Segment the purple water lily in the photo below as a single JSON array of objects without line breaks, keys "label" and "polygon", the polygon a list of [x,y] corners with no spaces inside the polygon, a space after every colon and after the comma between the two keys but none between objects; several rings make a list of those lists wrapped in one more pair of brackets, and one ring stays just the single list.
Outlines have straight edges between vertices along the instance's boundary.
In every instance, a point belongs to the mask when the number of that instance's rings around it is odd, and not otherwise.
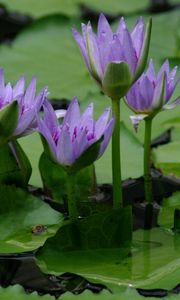
[{"label": "purple water lily", "polygon": [[[100,145],[99,150],[94,160],[99,158],[104,152],[108,144],[112,134],[114,123],[114,119],[112,118],[109,120],[111,110],[109,108],[104,111],[100,118],[96,121],[93,120],[93,104],[90,104],[85,111],[81,116],[78,102],[76,98],[74,98],[68,108],[63,120],[62,124],[59,124],[56,114],[52,107],[50,103],[45,103],[44,108],[44,114],[43,118],[38,117],[38,123],[39,131],[44,137],[49,146],[50,151],[53,158],[56,162],[65,167],[73,165],[81,156],[92,145],[102,138]],[[64,116],[64,110],[61,115]]]},{"label": "purple water lily", "polygon": [[[98,24],[97,35],[93,32],[90,22],[86,25],[82,23],[82,36],[78,33],[76,29],[71,30],[75,39],[78,45],[83,56],[85,62],[88,69],[91,74],[102,87],[104,89],[105,84],[104,80],[107,76],[108,64],[113,63],[117,65],[122,63],[126,65],[129,71],[130,76],[130,80],[129,85],[139,77],[143,70],[145,66],[147,58],[149,46],[151,27],[151,20],[148,24],[146,32],[145,31],[144,20],[140,17],[131,33],[129,31],[123,17],[120,20],[116,32],[112,32],[111,28],[107,20],[102,13],[99,18]],[[122,76],[123,70],[121,70],[120,78]],[[124,73],[125,77],[128,75]]]},{"label": "purple water lily", "polygon": [[47,88],[45,88],[36,96],[36,78],[33,76],[29,85],[25,91],[25,79],[22,75],[14,87],[9,83],[5,84],[4,73],[3,69],[0,69],[0,109],[5,107],[12,102],[16,100],[18,104],[18,108],[19,112],[18,122],[17,126],[14,131],[13,136],[16,137],[24,135],[30,133],[33,128],[37,113],[40,109],[47,96]]},{"label": "purple water lily", "polygon": [[177,67],[174,67],[171,71],[170,69],[168,60],[166,60],[162,66],[157,74],[155,72],[153,62],[154,61],[150,60],[148,68],[145,74],[144,72],[141,77],[136,81],[127,94],[125,100],[128,105],[134,112],[139,115],[134,116],[130,116],[136,130],[140,121],[148,116],[152,116],[156,115],[159,111],[163,109],[163,110],[175,108],[180,102],[180,96],[174,102],[168,103],[180,79],[175,80],[175,76],[177,71]]}]

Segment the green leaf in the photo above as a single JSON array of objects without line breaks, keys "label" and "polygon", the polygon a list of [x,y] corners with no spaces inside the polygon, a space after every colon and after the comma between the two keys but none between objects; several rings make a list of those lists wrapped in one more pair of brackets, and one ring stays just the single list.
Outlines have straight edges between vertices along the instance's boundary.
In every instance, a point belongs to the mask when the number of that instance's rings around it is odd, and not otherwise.
[{"label": "green leaf", "polygon": [[102,83],[103,89],[105,93],[106,94],[112,99],[116,99],[119,101],[121,97],[125,96],[126,93],[130,86],[132,82],[132,77],[131,72],[127,63],[123,62],[119,62],[121,63],[109,63],[107,66]]},{"label": "green leaf", "polygon": [[3,300],[11,300],[9,299],[18,300],[54,300],[54,297],[48,296],[50,295],[40,296],[36,293],[38,292],[34,292],[30,294],[27,294],[24,290],[20,285],[16,285],[6,288],[4,288],[0,287],[0,298]]},{"label": "green leaf", "polygon": [[43,248],[38,251],[37,256],[38,260],[47,266],[49,270],[60,273],[67,272],[74,272],[88,276],[88,274],[84,274],[85,269],[91,273],[100,275],[102,273],[107,275],[109,271],[109,267],[106,271],[107,266],[112,264],[113,268],[120,263],[122,257],[126,256],[129,251],[132,235],[132,229],[131,208],[128,207],[120,210],[113,210],[103,213],[95,214],[87,218],[71,223],[64,225],[53,238],[48,239]]},{"label": "green leaf", "polygon": [[68,0],[65,2],[62,0],[38,0],[38,2],[35,0],[30,0],[26,3],[22,0],[16,0],[15,2],[10,0],[5,0],[1,2],[6,5],[8,9],[12,11],[21,12],[22,14],[26,14],[31,16],[35,18],[39,18],[47,15],[61,13],[66,15],[69,16],[77,15],[78,11],[77,0]]},{"label": "green leaf", "polygon": [[[67,245],[68,241],[72,241],[67,234],[68,230],[64,233],[64,245],[62,242],[62,227],[56,235],[53,242],[52,238],[47,241],[39,253],[38,258],[38,263],[44,272],[59,274],[65,272],[75,272],[92,281],[93,282],[104,284],[114,290],[122,286],[129,286],[147,289],[161,288],[170,290],[179,284],[180,270],[180,261],[179,257],[180,243],[180,236],[158,228],[148,231],[139,230],[133,233],[133,246],[131,251],[131,255],[125,257],[122,255],[126,253],[122,246],[120,249],[109,249],[89,250],[85,251],[75,250],[71,251],[72,242]],[[78,237],[73,235],[74,239],[78,244]],[[62,248],[66,247],[69,246],[69,251]],[[87,235],[91,232],[88,228],[87,230]],[[96,228],[96,223],[94,223],[94,228]],[[108,233],[110,230],[106,229]],[[74,227],[74,233],[76,230]]]},{"label": "green leaf", "polygon": [[[59,213],[50,208],[49,206],[40,199],[34,197],[23,190],[12,186],[0,186],[0,217],[0,253],[11,253],[28,251],[36,249],[40,246],[44,244],[45,240],[49,237],[55,234],[63,220],[63,216]],[[42,225],[42,233],[38,234],[32,233],[32,229],[38,225]]]},{"label": "green leaf", "polygon": [[119,15],[125,15],[138,12],[141,11],[143,11],[143,9],[146,9],[149,3],[148,0],[143,1],[143,2],[139,0],[134,0],[133,2],[130,0],[114,0],[112,5],[112,1],[110,0],[102,1],[104,0],[97,0],[99,1],[93,0],[79,0],[79,2],[86,5],[97,12],[101,13],[102,12],[111,14],[116,15],[119,13]]},{"label": "green leaf", "polygon": [[[64,294],[63,294],[60,299],[63,300],[143,300],[147,299],[145,297],[138,294],[138,293],[135,289],[128,287],[130,288],[125,289],[125,291],[120,291],[114,294],[115,293],[110,293],[109,291],[105,290],[97,294],[93,294],[93,293],[87,290],[79,295],[71,295],[73,294],[68,292]],[[179,300],[179,295],[173,295],[175,294],[161,298],[164,300]],[[159,298],[155,297],[147,297],[148,300],[156,300]]]},{"label": "green leaf", "polygon": [[[42,186],[42,183],[40,175],[38,166],[40,157],[43,151],[42,142],[41,142],[39,134],[35,133],[32,134],[24,137],[23,137],[17,140],[30,160],[31,164],[33,170],[32,175],[30,179],[30,184],[34,185],[35,186]],[[32,146],[33,144],[33,148]]]},{"label": "green leaf", "polygon": [[174,225],[174,212],[176,208],[180,209],[180,192],[177,192],[172,195],[172,196],[168,198],[163,200],[163,201],[158,219],[158,224],[162,227],[164,227],[168,229],[172,229]]},{"label": "green leaf", "polygon": [[18,11],[24,14],[27,14],[37,18],[51,14],[63,13],[64,14],[70,16],[78,15],[80,12],[80,4],[83,4],[100,13],[102,10],[102,6],[105,13],[114,14],[116,15],[118,13],[125,14],[137,12],[147,8],[148,4],[148,0],[134,0],[133,2],[130,0],[113,0],[113,6],[111,0],[106,0],[106,3],[102,0],[97,1],[93,0],[65,0],[67,1],[59,0],[38,0],[38,2],[35,0],[28,0],[28,3],[25,3],[24,0],[18,0],[14,1],[8,0],[3,0],[2,3],[6,5],[10,9],[13,11]]},{"label": "green leaf", "polygon": [[[39,164],[40,171],[45,191],[56,201],[57,201],[63,205],[62,210],[67,200],[67,193],[68,195],[67,187],[68,175],[62,167],[52,161],[51,161],[44,152],[41,156]],[[75,177],[76,184],[75,189],[75,197],[78,204],[79,211],[81,216],[85,214],[90,214],[91,212],[92,201],[88,198],[95,189],[94,168],[93,164],[90,166],[85,168],[77,173]]]},{"label": "green leaf", "polygon": [[28,182],[31,175],[32,169],[29,161],[25,153],[17,141],[12,141],[0,147],[0,183],[3,184],[15,184],[16,186],[23,187],[27,187]]},{"label": "green leaf", "polygon": [[88,91],[97,91],[98,88],[91,78],[80,54],[71,32],[71,27],[76,26],[76,22],[61,16],[54,16],[34,22],[28,29],[19,34],[15,41],[10,47],[5,45],[0,47],[0,54],[2,58],[2,62],[1,66],[6,70],[6,77],[8,81],[16,81],[20,75],[25,74],[29,81],[33,74],[37,75],[39,89],[48,86],[51,93],[51,97],[71,99],[76,95],[81,101],[85,97]]},{"label": "green leaf", "polygon": [[169,143],[165,145],[161,146],[160,146],[156,149],[153,150],[154,156],[155,166],[163,171],[164,174],[180,177],[180,158],[179,154],[180,148],[180,141],[174,141],[176,142]]},{"label": "green leaf", "polygon": [[18,105],[17,101],[14,101],[12,102],[1,109],[0,110],[0,145],[2,145],[8,141],[8,140],[12,135],[16,128],[18,120]]}]

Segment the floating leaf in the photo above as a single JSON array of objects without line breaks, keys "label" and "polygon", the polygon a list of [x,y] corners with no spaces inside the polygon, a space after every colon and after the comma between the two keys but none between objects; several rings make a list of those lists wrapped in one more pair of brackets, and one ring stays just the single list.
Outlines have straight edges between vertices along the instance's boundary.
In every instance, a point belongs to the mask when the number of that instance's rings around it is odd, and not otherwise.
[{"label": "floating leaf", "polygon": [[[63,300],[107,300],[144,300],[146,299],[144,296],[140,296],[136,290],[132,288],[127,288],[126,290],[122,292],[120,290],[119,292],[114,294],[104,290],[99,294],[93,294],[92,292],[88,291],[86,291],[79,295],[73,295],[70,293],[66,293],[62,295],[60,299]],[[164,300],[179,300],[179,295],[170,295],[166,297],[161,298]],[[156,300],[159,298],[155,297],[148,297],[147,299],[150,300]]]},{"label": "floating leaf", "polygon": [[47,15],[61,13],[66,15],[69,16],[77,15],[78,11],[77,0],[68,0],[64,2],[63,0],[38,0],[38,2],[35,0],[28,0],[28,2],[24,2],[24,0],[17,0],[12,2],[11,0],[3,0],[5,1],[1,1],[9,10],[32,16],[32,17],[37,18],[42,17]]},{"label": "floating leaf", "polygon": [[180,242],[180,236],[168,232],[158,228],[148,231],[139,230],[134,233],[134,241],[131,255],[123,259],[122,256],[123,246],[120,250],[116,249],[107,249],[80,251],[62,251],[64,245],[58,243],[58,237],[53,246],[52,239],[49,239],[38,255],[38,262],[43,270],[47,272],[58,274],[65,272],[75,272],[84,277],[94,282],[104,284],[109,287],[112,285],[117,287],[122,286],[129,286],[130,284],[135,287],[149,289],[160,288],[169,290],[173,288],[179,283],[180,271],[180,262],[179,258]]},{"label": "floating leaf", "polygon": [[140,1],[142,0],[134,0],[133,2],[130,0],[113,0],[113,6],[111,0],[106,0],[106,3],[102,0],[97,1],[93,0],[65,0],[67,1],[59,0],[38,0],[38,2],[35,0],[28,0],[28,3],[26,3],[22,0],[10,1],[12,0],[5,0],[1,2],[8,6],[7,7],[13,11],[18,11],[22,13],[30,15],[37,18],[51,14],[60,13],[70,16],[79,15],[77,14],[81,12],[79,8],[80,4],[86,5],[92,9],[98,12],[102,12],[102,6],[104,12],[112,14],[123,13],[125,14],[135,12],[147,8],[148,0]]},{"label": "floating leaf", "polygon": [[0,288],[0,299],[5,300],[11,300],[9,299],[18,300],[54,300],[54,297],[49,296],[51,295],[40,296],[36,293],[38,292],[34,292],[30,294],[27,294],[21,286],[17,285],[14,286],[6,288]]},{"label": "floating leaf", "polygon": [[41,249],[37,253],[38,262],[43,265],[47,265],[47,269],[54,273],[75,272],[86,277],[91,277],[90,274],[98,277],[102,275],[106,276],[113,273],[109,272],[111,266],[115,267],[120,264],[122,258],[128,254],[131,243],[132,232],[131,215],[131,208],[127,207],[127,208],[117,210],[113,210],[103,213],[99,213],[73,223],[69,223],[60,228],[60,229],[54,237],[49,239]]},{"label": "floating leaf", "polygon": [[[49,206],[40,199],[34,197],[23,190],[12,186],[0,186],[0,231],[0,253],[11,253],[28,251],[36,249],[40,246],[44,244],[45,240],[49,237],[55,234],[63,220],[63,216],[59,213],[50,208]],[[40,224],[40,228],[36,227]]]},{"label": "floating leaf", "polygon": [[71,31],[71,27],[75,25],[73,21],[61,16],[53,16],[37,21],[31,26],[23,32],[19,34],[12,46],[1,45],[0,49],[1,61],[1,65],[6,71],[6,78],[13,81],[17,80],[18,76],[25,74],[30,79],[33,74],[36,74],[40,88],[48,85],[52,97],[60,98],[64,97],[70,99],[75,96],[78,96],[81,101],[87,95],[88,91],[97,91],[96,85],[90,77],[75,42],[74,42]]}]

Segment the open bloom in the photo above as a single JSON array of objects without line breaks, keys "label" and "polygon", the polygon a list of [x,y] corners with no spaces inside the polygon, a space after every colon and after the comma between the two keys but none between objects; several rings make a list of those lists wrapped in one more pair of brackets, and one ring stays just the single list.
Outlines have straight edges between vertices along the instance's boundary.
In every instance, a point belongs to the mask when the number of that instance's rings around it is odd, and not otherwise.
[{"label": "open bloom", "polygon": [[168,103],[174,91],[176,86],[180,80],[179,77],[176,81],[175,78],[177,67],[174,67],[171,71],[169,67],[169,62],[167,59],[164,63],[157,74],[155,72],[153,62],[154,61],[150,60],[148,68],[146,72],[142,74],[142,75],[134,84],[128,92],[125,98],[125,100],[128,105],[137,115],[135,116],[131,116],[131,119],[136,129],[138,128],[139,122],[143,119],[147,117],[153,117],[161,110],[171,109],[176,107],[180,102],[180,96],[174,102]]},{"label": "open bloom", "polygon": [[151,27],[151,19],[145,29],[144,23],[142,18],[139,19],[132,32],[129,32],[123,17],[120,20],[116,32],[113,33],[107,20],[103,14],[101,14],[98,23],[97,36],[93,31],[90,22],[86,25],[82,23],[82,36],[78,33],[76,29],[72,30],[74,37],[79,47],[87,67],[89,71],[94,78],[101,86],[105,93],[112,97],[119,93],[117,96],[124,96],[130,86],[141,74],[145,66],[147,59],[150,39]]},{"label": "open bloom", "polygon": [[[0,69],[0,110],[4,108],[13,102],[17,100],[18,112],[18,116],[16,126],[13,131],[11,135],[15,137],[24,135],[30,133],[33,128],[33,124],[36,118],[36,114],[40,109],[47,96],[47,88],[45,88],[36,96],[36,78],[32,77],[31,81],[26,90],[25,87],[25,79],[22,75],[13,88],[10,82],[6,84],[4,78],[4,74],[3,69]],[[9,122],[9,120],[6,121]]]},{"label": "open bloom", "polygon": [[[38,125],[39,131],[48,145],[48,148],[54,161],[65,167],[73,167],[85,153],[87,154],[84,158],[83,162],[79,168],[83,167],[91,163],[100,157],[104,153],[112,134],[114,124],[114,120],[112,117],[109,121],[110,109],[106,109],[99,119],[96,121],[93,120],[93,104],[90,104],[81,116],[78,102],[76,98],[74,98],[68,108],[62,123],[60,125],[54,110],[49,102],[44,104],[44,114],[43,118],[38,117]],[[98,145],[94,153],[92,146]],[[62,116],[64,115],[64,111],[62,111]],[[88,153],[91,148],[91,151]]]}]

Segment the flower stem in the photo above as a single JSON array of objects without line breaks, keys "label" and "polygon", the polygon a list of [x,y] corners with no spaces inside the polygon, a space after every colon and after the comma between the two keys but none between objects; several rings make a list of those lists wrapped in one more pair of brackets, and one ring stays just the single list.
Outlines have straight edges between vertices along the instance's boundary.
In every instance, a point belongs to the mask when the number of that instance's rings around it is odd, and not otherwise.
[{"label": "flower stem", "polygon": [[112,98],[112,109],[115,119],[115,124],[112,139],[112,164],[113,194],[113,208],[118,208],[122,207],[123,203],[122,202],[122,193],[121,174],[121,168],[120,149],[120,101],[115,99],[114,101]]},{"label": "flower stem", "polygon": [[151,153],[151,137],[152,119],[150,118],[146,118],[145,121],[145,127],[144,146],[144,180],[145,198],[146,202],[151,203],[152,203],[153,196],[152,193],[152,185],[151,168],[151,159],[150,161]]},{"label": "flower stem", "polygon": [[68,173],[67,187],[68,195],[68,205],[69,217],[71,221],[76,220],[78,217],[78,212],[76,203],[75,192],[75,174],[73,173]]}]

